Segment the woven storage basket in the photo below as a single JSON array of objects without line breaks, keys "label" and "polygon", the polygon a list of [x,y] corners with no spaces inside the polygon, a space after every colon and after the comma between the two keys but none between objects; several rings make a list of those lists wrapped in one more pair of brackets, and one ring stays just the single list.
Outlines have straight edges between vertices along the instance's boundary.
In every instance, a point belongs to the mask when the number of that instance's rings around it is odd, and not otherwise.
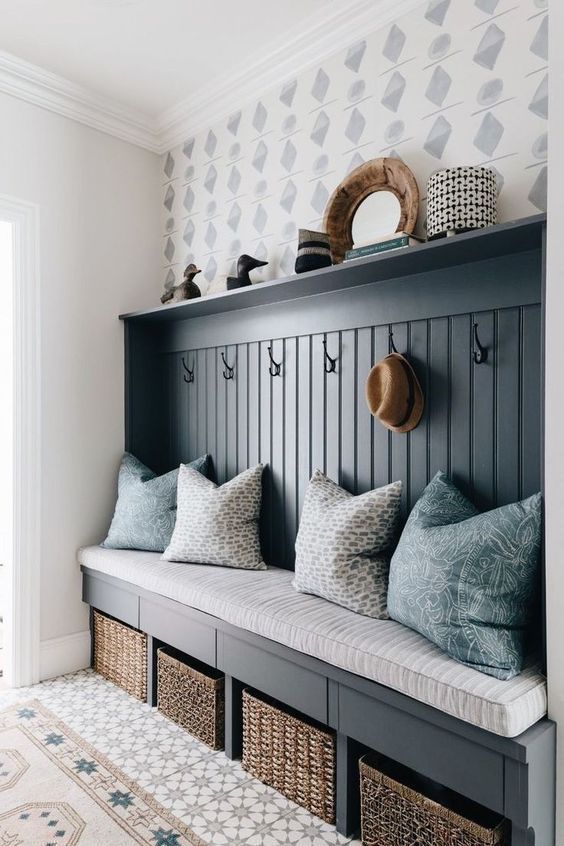
[{"label": "woven storage basket", "polygon": [[242,767],[249,773],[330,824],[335,822],[335,740],[333,734],[283,710],[276,705],[244,689],[243,694],[243,746]]},{"label": "woven storage basket", "polygon": [[[429,798],[420,792],[387,775],[363,759],[360,760],[362,843],[366,846],[501,846],[508,843],[506,823],[500,817],[468,802],[469,818],[455,810]],[[454,796],[451,791],[444,791],[445,796]]]},{"label": "woven storage basket", "polygon": [[93,666],[94,670],[138,699],[145,701],[147,696],[147,639],[145,634],[95,611],[93,615],[94,641],[94,657]]},{"label": "woven storage basket", "polygon": [[157,704],[158,710],[215,751],[224,748],[224,718],[225,714],[224,677],[214,674],[213,670],[203,671],[188,665],[163,649],[158,649],[157,654]]}]

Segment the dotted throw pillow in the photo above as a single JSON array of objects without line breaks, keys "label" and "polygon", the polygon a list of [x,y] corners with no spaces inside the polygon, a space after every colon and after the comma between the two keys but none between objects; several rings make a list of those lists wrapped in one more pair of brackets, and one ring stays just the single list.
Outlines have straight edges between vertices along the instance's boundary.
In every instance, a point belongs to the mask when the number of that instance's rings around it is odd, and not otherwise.
[{"label": "dotted throw pillow", "polygon": [[387,619],[386,603],[389,562],[388,551],[394,540],[401,501],[402,485],[399,481],[354,497],[318,470],[311,479],[307,489],[296,544],[296,556],[294,586],[298,591],[318,595],[358,613],[380,619]]},{"label": "dotted throw pillow", "polygon": [[[114,549],[132,549],[162,552],[170,542],[176,519],[176,508],[178,468],[166,474],[158,476],[130,453],[124,453],[120,467],[118,481],[118,498],[108,535],[101,546]],[[191,462],[190,466],[201,474],[208,474],[210,464],[210,456],[206,455]]]},{"label": "dotted throw pillow", "polygon": [[178,509],[176,525],[171,541],[163,556],[165,560],[259,570],[266,569],[261,553],[259,530],[259,521],[261,506],[263,464],[247,470],[233,479],[219,487],[185,464],[180,466],[178,481]]},{"label": "dotted throw pillow", "polygon": [[458,661],[499,679],[510,679],[521,671],[525,655],[527,630],[533,619],[537,589],[541,528],[541,496],[537,494],[525,500],[482,513],[471,503],[443,473],[439,472],[427,487],[411,512],[391,562],[388,604],[390,616],[422,634]]}]

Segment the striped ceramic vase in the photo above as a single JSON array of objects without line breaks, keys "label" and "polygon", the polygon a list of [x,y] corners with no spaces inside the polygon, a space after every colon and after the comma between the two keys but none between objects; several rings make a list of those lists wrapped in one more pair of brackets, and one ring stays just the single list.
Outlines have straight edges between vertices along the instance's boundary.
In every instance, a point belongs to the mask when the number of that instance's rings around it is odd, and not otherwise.
[{"label": "striped ceramic vase", "polygon": [[299,229],[299,235],[297,256],[295,266],[295,272],[299,274],[305,272],[330,266],[332,263],[329,237],[326,233],[303,229]]}]

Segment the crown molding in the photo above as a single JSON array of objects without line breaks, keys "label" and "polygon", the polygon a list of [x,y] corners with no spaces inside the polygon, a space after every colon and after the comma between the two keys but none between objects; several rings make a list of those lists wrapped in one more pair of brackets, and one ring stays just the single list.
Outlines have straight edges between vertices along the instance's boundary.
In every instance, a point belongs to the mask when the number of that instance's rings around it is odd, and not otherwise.
[{"label": "crown molding", "polygon": [[0,91],[54,112],[111,135],[154,152],[160,152],[161,145],[155,119],[141,112],[90,91],[66,79],[3,51],[0,51]]},{"label": "crown molding", "polygon": [[262,96],[268,91],[309,69],[370,33],[382,28],[418,6],[422,5],[425,0],[351,0],[347,3],[340,2],[325,6],[282,37],[268,43],[263,50],[258,52],[251,63],[247,62],[174,106],[162,112],[157,120],[161,153],[165,152],[195,134],[229,115],[234,109]]},{"label": "crown molding", "polygon": [[95,93],[60,76],[0,50],[0,91],[36,105],[156,153],[162,154],[191,136],[228,116],[234,109],[244,105],[323,61],[368,34],[384,27],[426,1],[419,0],[333,0],[297,26],[265,44],[262,50],[255,51],[252,62],[247,62],[217,78],[194,94],[155,117]]}]

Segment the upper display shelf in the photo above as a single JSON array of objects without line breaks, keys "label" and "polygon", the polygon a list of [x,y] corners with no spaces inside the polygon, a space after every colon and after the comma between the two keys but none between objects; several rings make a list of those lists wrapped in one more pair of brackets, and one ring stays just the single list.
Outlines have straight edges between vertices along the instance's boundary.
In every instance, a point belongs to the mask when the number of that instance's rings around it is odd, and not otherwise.
[{"label": "upper display shelf", "polygon": [[266,305],[369,284],[381,283],[393,279],[541,248],[546,215],[537,215],[462,234],[345,263],[328,268],[256,284],[235,290],[219,292],[191,300],[120,315],[120,319],[138,322],[172,322]]}]

